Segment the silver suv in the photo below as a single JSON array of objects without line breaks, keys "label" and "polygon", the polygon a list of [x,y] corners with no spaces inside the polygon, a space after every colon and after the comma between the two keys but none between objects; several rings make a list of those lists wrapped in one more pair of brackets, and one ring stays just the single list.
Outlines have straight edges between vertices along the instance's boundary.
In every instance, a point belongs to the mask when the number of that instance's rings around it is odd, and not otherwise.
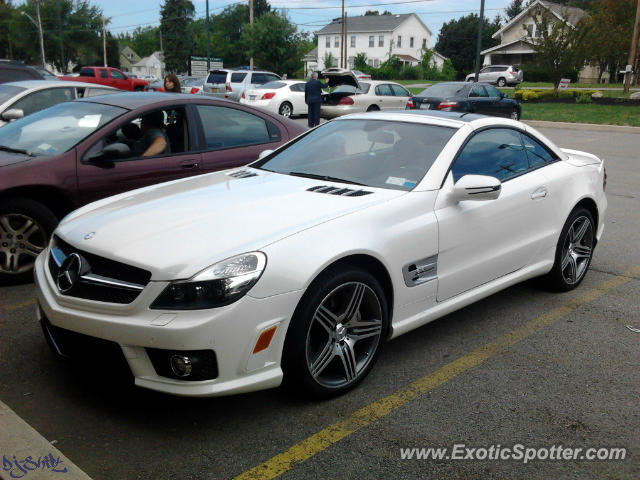
[{"label": "silver suv", "polygon": [[241,95],[246,89],[254,88],[269,82],[282,79],[278,75],[271,72],[259,70],[244,70],[222,69],[211,70],[203,86],[203,93],[207,95],[239,101]]},{"label": "silver suv", "polygon": [[[478,81],[497,84],[498,87],[503,87],[507,85],[515,85],[523,81],[523,71],[516,66],[506,65],[491,65],[480,69]],[[472,73],[466,76],[466,81],[475,81],[475,73]]]}]

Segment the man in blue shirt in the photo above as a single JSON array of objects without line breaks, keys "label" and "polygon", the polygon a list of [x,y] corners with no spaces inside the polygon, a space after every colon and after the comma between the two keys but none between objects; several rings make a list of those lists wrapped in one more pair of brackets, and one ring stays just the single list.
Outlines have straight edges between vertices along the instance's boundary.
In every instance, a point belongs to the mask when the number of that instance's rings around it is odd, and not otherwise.
[{"label": "man in blue shirt", "polygon": [[323,83],[318,80],[318,73],[314,72],[311,76],[311,78],[305,85],[305,102],[308,106],[308,124],[309,128],[315,127],[320,121],[320,108],[322,101],[322,88],[328,88],[328,85]]}]

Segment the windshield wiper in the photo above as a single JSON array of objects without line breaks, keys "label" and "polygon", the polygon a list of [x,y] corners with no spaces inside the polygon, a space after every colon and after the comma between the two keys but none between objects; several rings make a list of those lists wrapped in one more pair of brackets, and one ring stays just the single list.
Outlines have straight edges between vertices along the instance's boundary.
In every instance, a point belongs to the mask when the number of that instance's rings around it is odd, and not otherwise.
[{"label": "windshield wiper", "polygon": [[356,185],[362,186],[366,186],[366,184],[360,183],[350,180],[329,176],[317,174],[302,172],[295,172],[291,171],[293,172],[288,172],[289,175],[302,177],[322,180],[338,182]]},{"label": "windshield wiper", "polygon": [[14,153],[24,154],[33,157],[36,155],[24,149],[18,149],[2,145],[0,145],[0,150],[3,151]]}]

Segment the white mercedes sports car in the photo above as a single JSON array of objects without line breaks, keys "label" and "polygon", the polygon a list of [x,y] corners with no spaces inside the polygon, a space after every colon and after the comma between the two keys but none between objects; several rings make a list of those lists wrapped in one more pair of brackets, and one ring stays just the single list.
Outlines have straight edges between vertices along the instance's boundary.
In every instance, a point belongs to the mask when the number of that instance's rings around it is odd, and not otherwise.
[{"label": "white mercedes sports car", "polygon": [[350,390],[370,372],[384,342],[525,279],[546,275],[549,285],[561,290],[572,290],[583,280],[604,227],[606,172],[602,161],[589,153],[560,149],[533,128],[513,120],[458,113],[407,111],[350,115],[317,127],[246,167],[151,186],[89,204],[65,218],[35,265],[39,317],[49,343],[57,353],[109,366],[125,358],[138,386],[178,395],[211,396],[275,387],[284,382],[321,397]]}]

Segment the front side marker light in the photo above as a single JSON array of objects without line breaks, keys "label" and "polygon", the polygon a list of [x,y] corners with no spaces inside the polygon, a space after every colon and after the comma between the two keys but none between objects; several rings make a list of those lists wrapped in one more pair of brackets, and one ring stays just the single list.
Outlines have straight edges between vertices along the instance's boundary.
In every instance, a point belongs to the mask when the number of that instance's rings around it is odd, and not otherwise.
[{"label": "front side marker light", "polygon": [[261,333],[257,341],[253,350],[253,355],[268,348],[273,337],[277,329],[277,325],[272,327],[268,328]]}]

